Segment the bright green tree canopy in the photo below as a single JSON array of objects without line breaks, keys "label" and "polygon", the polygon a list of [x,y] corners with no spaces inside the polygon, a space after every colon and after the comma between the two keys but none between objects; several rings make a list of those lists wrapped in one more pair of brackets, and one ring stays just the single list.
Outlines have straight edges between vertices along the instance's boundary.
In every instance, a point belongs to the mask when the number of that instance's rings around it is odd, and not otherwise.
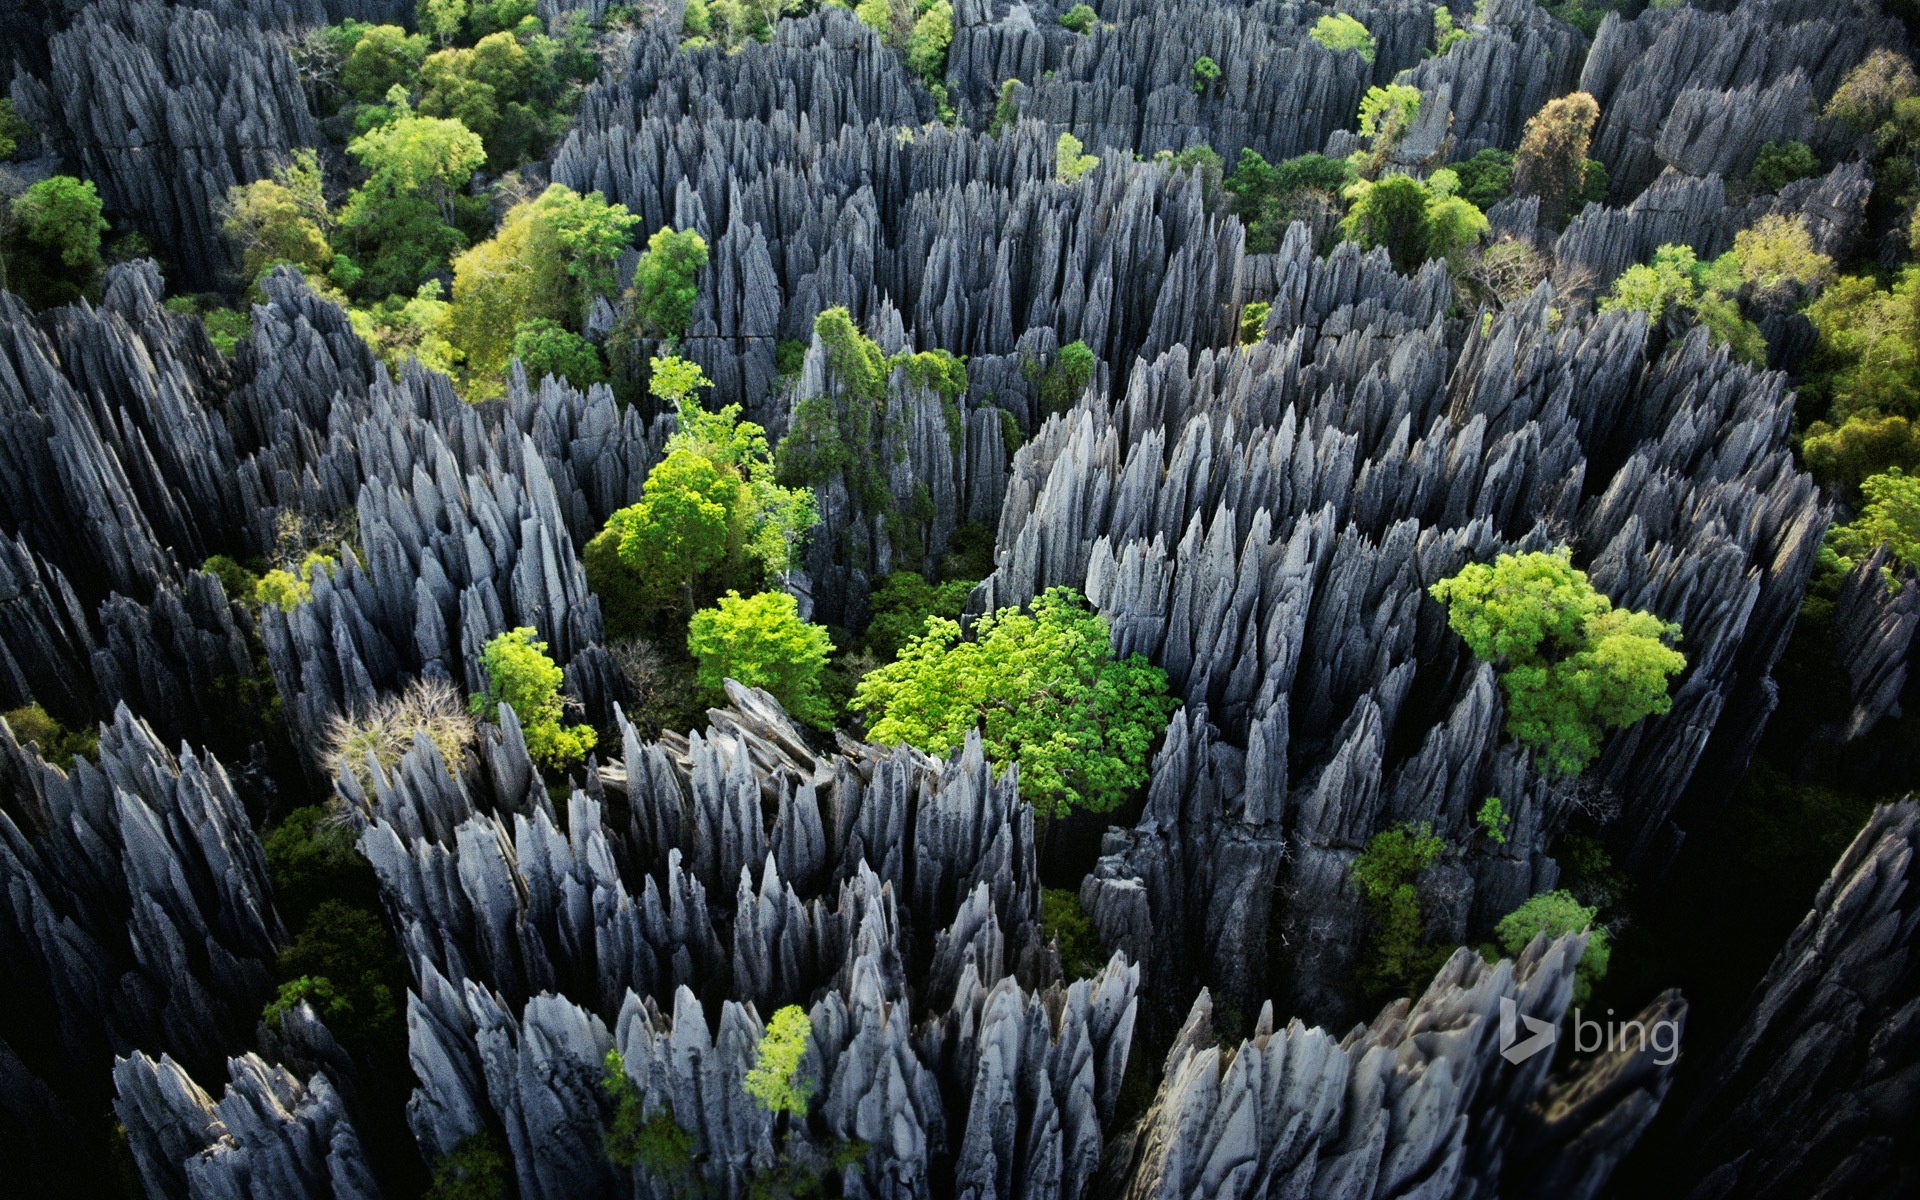
[{"label": "bright green tree canopy", "polygon": [[713,607],[695,611],[688,626],[688,650],[699,663],[697,684],[711,699],[722,697],[724,681],[730,677],[747,686],[767,689],[792,715],[822,728],[830,726],[833,713],[819,692],[819,676],[834,648],[824,627],[800,621],[794,596],[784,592],[762,592],[746,598],[730,591]]},{"label": "bright green tree canopy", "polygon": [[1570,892],[1562,890],[1535,895],[1497,923],[1495,933],[1502,949],[1507,956],[1519,956],[1537,934],[1555,938],[1566,934],[1589,931],[1586,949],[1577,965],[1573,1004],[1580,1007],[1589,1001],[1593,984],[1606,975],[1610,960],[1609,936],[1605,927],[1592,928],[1597,910],[1581,905]]},{"label": "bright green tree canopy", "polygon": [[696,301],[698,271],[708,262],[709,252],[705,240],[694,230],[677,231],[663,226],[649,238],[647,251],[641,255],[634,277],[633,305],[635,317],[642,331],[656,337],[678,337],[685,333]]},{"label": "bright green tree canopy", "polygon": [[799,1006],[789,1005],[775,1011],[758,1045],[755,1064],[743,1079],[746,1092],[761,1108],[773,1113],[786,1113],[803,1118],[817,1082],[800,1075],[800,1067],[811,1038],[811,1022]]},{"label": "bright green tree canopy", "polygon": [[563,726],[564,705],[559,692],[564,676],[562,669],[547,655],[547,643],[538,640],[535,628],[521,627],[491,637],[480,656],[487,683],[486,692],[472,695],[470,705],[473,715],[490,720],[496,717],[499,704],[505,703],[518,717],[529,752],[536,760],[556,767],[585,757],[597,741],[590,725]]},{"label": "bright green tree canopy", "polygon": [[979,619],[968,641],[955,621],[931,618],[923,635],[903,647],[899,659],[864,676],[851,703],[872,718],[869,736],[881,743],[908,743],[941,755],[961,745],[969,731],[979,730],[987,757],[998,765],[1019,764],[1021,795],[1043,813],[1062,814],[1074,807],[1110,812],[1147,779],[1150,747],[1178,702],[1168,697],[1165,673],[1138,655],[1114,659],[1105,618],[1088,610],[1083,599],[1070,589],[1054,588],[1035,601],[1031,615],[1010,608]]},{"label": "bright green tree canopy", "polygon": [[1685,657],[1667,644],[1680,630],[1648,613],[1617,609],[1572,564],[1565,548],[1549,553],[1501,554],[1493,564],[1469,564],[1456,575],[1433,585],[1430,594],[1448,606],[1448,623],[1476,655],[1499,670],[1508,705],[1507,733],[1538,752],[1547,773],[1578,774],[1597,756],[1605,729],[1622,727],[1671,708],[1666,681],[1685,667]]},{"label": "bright green tree canopy", "polygon": [[101,233],[108,227],[102,216],[102,204],[92,181],[60,174],[35,182],[12,202],[12,212],[26,238],[57,254],[63,264],[73,268],[90,268],[98,264]]}]

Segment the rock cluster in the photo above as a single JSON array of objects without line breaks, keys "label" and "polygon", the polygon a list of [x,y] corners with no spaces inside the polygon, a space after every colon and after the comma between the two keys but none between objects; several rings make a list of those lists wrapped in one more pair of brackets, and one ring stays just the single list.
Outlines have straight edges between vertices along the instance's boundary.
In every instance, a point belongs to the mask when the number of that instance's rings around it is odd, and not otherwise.
[{"label": "rock cluster", "polygon": [[21,114],[58,154],[96,184],[109,212],[135,225],[169,253],[189,286],[205,289],[228,282],[222,276],[237,266],[230,243],[220,234],[217,211],[230,187],[267,176],[296,147],[317,145],[320,138],[284,36],[265,30],[242,4],[228,3],[209,9],[170,6],[157,0],[96,0],[47,42],[50,65],[45,81],[25,74],[14,79],[14,98]]},{"label": "rock cluster", "polygon": [[[64,773],[18,743],[0,721],[0,874],[8,883],[0,913],[0,949],[10,964],[0,1034],[13,1073],[46,1081],[45,1085],[0,1088],[0,1109],[30,1133],[33,1110],[56,1096],[75,1113],[94,1111],[102,1100],[113,1056],[140,1046],[200,1067],[216,1062],[250,1028],[271,990],[270,964],[282,935],[261,850],[244,805],[218,761],[184,748],[177,756],[167,751],[147,724],[122,707],[101,731],[98,765],[80,758]],[[40,1153],[10,1145],[9,1161],[41,1162]]]},{"label": "rock cluster", "polygon": [[1609,166],[1612,199],[1621,203],[1641,193],[1668,163],[1692,174],[1743,175],[1765,141],[1807,140],[1813,133],[1810,108],[1824,105],[1849,71],[1877,47],[1905,47],[1906,35],[1896,19],[1810,0],[1747,0],[1725,13],[1692,6],[1650,8],[1629,22],[1610,13],[1602,23],[1580,75],[1579,88],[1594,95],[1602,109],[1590,154]]},{"label": "rock cluster", "polygon": [[[1788,450],[1791,404],[1782,379],[1735,365],[1697,333],[1649,362],[1644,319],[1618,312],[1551,327],[1548,290],[1464,333],[1447,329],[1445,277],[1434,263],[1414,279],[1393,276],[1383,251],[1314,257],[1302,225],[1286,239],[1265,338],[1250,350],[1170,354],[1139,364],[1112,407],[1091,398],[1049,424],[1016,456],[1000,526],[996,573],[974,593],[975,610],[1020,603],[1051,585],[1079,586],[1112,623],[1117,649],[1142,652],[1165,669],[1188,710],[1168,732],[1140,824],[1115,835],[1082,896],[1097,922],[1155,975],[1183,959],[1244,1013],[1272,994],[1314,1019],[1345,1020],[1344,985],[1359,927],[1345,867],[1373,832],[1422,821],[1463,850],[1434,899],[1446,940],[1465,940],[1555,878],[1547,844],[1589,798],[1547,785],[1500,734],[1504,706],[1490,672],[1465,653],[1426,586],[1496,552],[1574,542],[1596,585],[1620,603],[1681,624],[1690,664],[1668,713],[1613,739],[1594,768],[1602,822],[1621,862],[1658,872],[1684,837],[1682,801],[1715,812],[1774,702],[1768,669],[1785,645],[1827,514]],[[1501,796],[1519,831],[1506,846],[1476,847],[1473,813],[1488,794]]]},{"label": "rock cluster", "polygon": [[1879,808],[1851,844],[1759,986],[1730,1045],[1712,1061],[1711,1075],[1686,1113],[1693,1200],[1729,1197],[1892,1197],[1912,1193],[1920,1178],[1909,1122],[1920,1100],[1920,907],[1913,862],[1920,849],[1920,810],[1911,798]]}]

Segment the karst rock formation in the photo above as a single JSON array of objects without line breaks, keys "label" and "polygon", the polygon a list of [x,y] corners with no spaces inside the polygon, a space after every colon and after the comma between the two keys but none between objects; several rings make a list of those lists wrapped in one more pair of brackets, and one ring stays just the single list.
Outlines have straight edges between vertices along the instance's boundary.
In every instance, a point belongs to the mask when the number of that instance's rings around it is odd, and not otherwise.
[{"label": "karst rock formation", "polygon": [[[11,169],[92,180],[116,237],[139,235],[80,302],[40,310],[0,290],[0,704],[98,737],[67,755],[0,721],[0,1171],[32,1195],[190,1200],[403,1200],[480,1145],[518,1200],[810,1194],[890,1198],[1597,1198],[1655,1174],[1674,1197],[1899,1197],[1920,1188],[1920,915],[1915,802],[1888,793],[1726,1028],[1671,1055],[1643,1042],[1508,1058],[1515,1028],[1568,1028],[1598,929],[1495,944],[1500,919],[1573,875],[1563,849],[1576,824],[1653,898],[1740,809],[1739,789],[1780,708],[1784,665],[1837,504],[1796,459],[1795,383],[1816,335],[1790,304],[1764,315],[1755,363],[1686,325],[1594,300],[1668,243],[1711,260],[1763,217],[1794,218],[1835,261],[1886,254],[1889,227],[1862,139],[1821,114],[1847,75],[1876,49],[1909,54],[1907,26],[1874,5],[1775,0],[1622,6],[1585,32],[1533,0],[1449,6],[1469,36],[1435,55],[1430,0],[1100,0],[1083,34],[1054,0],[956,0],[940,90],[847,5],[801,5],[740,46],[686,44],[687,5],[635,6],[519,185],[596,191],[654,229],[698,230],[710,251],[678,351],[778,446],[805,410],[879,415],[812,486],[820,520],[780,581],[809,618],[856,638],[890,572],[938,574],[969,541],[993,547],[966,620],[1075,588],[1180,702],[1153,742],[1144,786],[1112,813],[1042,818],[976,732],[943,754],[814,727],[735,679],[692,728],[656,729],[581,556],[668,452],[674,413],[512,364],[499,397],[470,404],[448,374],[375,354],[331,282],[279,263],[251,282],[222,223],[226,195],[314,147],[331,182],[350,172],[301,39],[341,20],[417,24],[415,5],[387,0],[23,0],[0,17],[0,77],[32,135]],[[1296,220],[1255,253],[1216,176],[1173,159],[1207,146],[1225,163],[1361,151],[1354,115],[1369,88],[1399,83],[1422,97],[1396,171],[1513,150],[1548,100],[1591,93],[1606,194],[1546,223],[1537,198],[1502,201],[1487,219],[1551,267],[1503,305],[1472,303],[1440,259],[1413,265]],[[1614,732],[1578,779],[1549,776],[1510,735],[1501,673],[1469,652],[1429,589],[1469,563],[1566,545],[1599,592],[1685,630],[1670,709]],[[370,928],[393,962],[391,1042],[372,1055],[320,994],[283,997],[295,890],[269,872],[267,844],[292,811],[317,805],[369,883]],[[1831,601],[1836,717],[1819,744],[1897,779],[1916,756],[1889,741],[1920,688],[1920,580],[1881,549],[1852,564]],[[335,754],[337,730],[422,683],[478,697],[489,638],[524,626],[548,648],[567,713],[600,739],[569,771],[539,762],[513,706],[477,703],[472,745],[451,752],[423,731],[390,756]],[[1384,999],[1356,981],[1371,925],[1355,866],[1375,836],[1413,826],[1451,848],[1409,883],[1431,958],[1408,996]],[[348,530],[296,603],[229,594],[216,562],[267,559],[290,528]],[[894,358],[868,397],[815,323],[835,307],[885,355],[942,350],[966,363],[957,393]],[[746,1087],[777,1011],[806,1014],[804,1113],[775,1114]],[[1808,144],[1823,169],[1768,192],[1746,179],[1766,145]],[[1616,1018],[1683,1036],[1689,999],[1662,980]],[[216,293],[249,313],[231,355],[176,298]],[[1074,961],[1048,914],[1057,889],[1077,900],[1099,961]],[[520,17],[615,24],[614,5],[543,0]],[[1372,33],[1365,57],[1313,34],[1337,10]],[[1075,395],[1044,387],[1075,342],[1095,361]],[[656,1140],[622,1162],[614,1130],[638,1113]],[[1063,180],[1061,134],[1100,164]],[[603,303],[584,322],[597,341],[626,335]],[[1511,819],[1496,842],[1478,815],[1493,796]]]}]

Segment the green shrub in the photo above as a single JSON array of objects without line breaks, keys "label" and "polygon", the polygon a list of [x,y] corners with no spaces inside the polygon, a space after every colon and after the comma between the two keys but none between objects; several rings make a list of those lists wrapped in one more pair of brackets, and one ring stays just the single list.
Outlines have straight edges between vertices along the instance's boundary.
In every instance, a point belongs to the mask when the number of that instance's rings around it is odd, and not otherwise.
[{"label": "green shrub", "polygon": [[1511,195],[1513,154],[1494,148],[1484,148],[1468,159],[1451,165],[1461,183],[1457,195],[1485,211]]},{"label": "green shrub", "polygon": [[1083,144],[1070,133],[1063,132],[1058,137],[1056,144],[1056,180],[1068,184],[1076,183],[1099,163],[1100,157],[1083,153]]},{"label": "green shrub", "polygon": [[1194,62],[1191,70],[1192,86],[1195,93],[1203,93],[1211,83],[1219,78],[1222,72],[1220,67],[1211,57],[1203,55]]},{"label": "green shrub", "polygon": [[880,744],[911,743],[932,754],[947,754],[978,729],[987,758],[999,767],[1019,763],[1021,796],[1043,814],[1061,815],[1074,808],[1110,812],[1147,779],[1150,749],[1177,702],[1166,695],[1166,674],[1137,654],[1123,660],[1113,657],[1107,622],[1070,589],[1052,588],[1034,602],[1030,614],[1011,608],[978,618],[966,642],[957,622],[930,618],[925,633],[902,648],[899,659],[862,678],[851,706],[873,717],[869,737]]},{"label": "green shrub", "polygon": [[1493,564],[1468,564],[1456,576],[1434,583],[1429,592],[1448,607],[1448,623],[1479,659],[1495,664],[1507,699],[1507,734],[1538,752],[1542,771],[1551,774],[1578,774],[1597,756],[1605,729],[1623,727],[1671,708],[1666,681],[1685,667],[1686,658],[1666,643],[1679,637],[1679,628],[1644,612],[1617,609],[1572,564],[1565,548],[1549,553],[1501,554]]},{"label": "green shrub", "polygon": [[700,234],[693,230],[677,231],[664,226],[649,238],[647,251],[641,255],[633,278],[632,307],[641,332],[652,337],[679,337],[685,333],[697,296],[697,275],[709,260],[709,249]]},{"label": "green shrub", "polygon": [[742,1080],[745,1091],[758,1106],[771,1113],[804,1118],[818,1082],[800,1074],[800,1067],[811,1040],[811,1023],[805,1011],[798,1006],[788,1005],[777,1010],[769,1021],[756,1049],[755,1064]]},{"label": "green shrub", "polygon": [[1578,1008],[1590,1000],[1593,985],[1606,975],[1610,961],[1610,945],[1607,930],[1593,925],[1596,910],[1580,904],[1568,891],[1554,891],[1534,896],[1497,923],[1495,933],[1502,950],[1509,958],[1520,955],[1535,936],[1542,935],[1552,938],[1591,929],[1586,948],[1577,966],[1572,1002]]},{"label": "green shrub", "polygon": [[641,1168],[650,1177],[666,1185],[670,1195],[684,1195],[696,1190],[697,1181],[693,1158],[698,1145],[694,1135],[678,1125],[669,1111],[662,1108],[650,1116],[644,1110],[642,1097],[626,1072],[621,1054],[611,1048],[603,1059],[606,1070],[600,1085],[614,1105],[611,1121],[603,1136],[603,1149],[611,1163],[623,1169]]},{"label": "green shrub", "polygon": [[483,1132],[467,1136],[445,1156],[434,1163],[429,1187],[423,1200],[506,1200],[509,1195],[509,1164],[492,1134]]},{"label": "green shrub", "polygon": [[1041,899],[1041,920],[1043,937],[1056,945],[1065,979],[1069,981],[1092,978],[1105,968],[1111,956],[1096,935],[1076,892],[1067,889],[1043,888]]},{"label": "green shrub", "polygon": [[36,702],[0,714],[11,728],[16,742],[23,745],[37,743],[43,760],[65,771],[72,771],[76,757],[98,762],[98,734],[91,730],[69,731]]},{"label": "green shrub", "polygon": [[1404,826],[1375,834],[1351,865],[1350,876],[1361,899],[1370,928],[1356,971],[1356,980],[1368,996],[1383,996],[1415,987],[1431,956],[1421,953],[1425,927],[1415,883],[1421,872],[1438,860],[1446,845],[1432,833],[1430,825]]},{"label": "green shrub", "polygon": [[1042,415],[1048,415],[1067,412],[1084,392],[1092,377],[1096,360],[1092,351],[1083,340],[1077,339],[1059,348],[1053,361],[1038,377],[1037,399]]},{"label": "green shrub", "polygon": [[1376,52],[1375,40],[1365,25],[1347,13],[1335,13],[1321,16],[1310,32],[1310,37],[1334,52],[1354,52],[1369,66],[1374,63]]},{"label": "green shrub", "polygon": [[481,665],[487,681],[485,691],[470,696],[469,707],[473,715],[484,720],[495,720],[499,704],[506,703],[519,719],[528,751],[536,761],[556,768],[584,758],[597,741],[593,728],[583,724],[568,726],[562,724],[564,709],[559,690],[565,675],[547,654],[547,643],[538,640],[535,628],[521,627],[492,636],[481,653]]},{"label": "green shrub", "polygon": [[1476,822],[1489,839],[1498,845],[1504,847],[1508,844],[1507,830],[1513,819],[1507,814],[1502,800],[1495,795],[1486,798],[1476,814]]},{"label": "green shrub", "polygon": [[1098,21],[1096,11],[1084,3],[1076,3],[1059,16],[1058,23],[1076,34],[1087,34]]},{"label": "green shrub", "polygon": [[1243,309],[1238,331],[1240,343],[1244,345],[1251,345],[1260,341],[1263,336],[1265,323],[1271,313],[1271,303],[1263,301],[1255,301],[1247,304]]}]

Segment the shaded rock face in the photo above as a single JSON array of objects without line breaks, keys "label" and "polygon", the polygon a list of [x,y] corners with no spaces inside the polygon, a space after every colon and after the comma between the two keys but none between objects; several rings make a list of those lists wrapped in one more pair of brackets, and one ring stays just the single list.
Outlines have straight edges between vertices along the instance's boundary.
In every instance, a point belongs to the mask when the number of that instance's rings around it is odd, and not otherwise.
[{"label": "shaded rock face", "polygon": [[[1543,936],[1514,961],[1489,966],[1467,949],[1458,950],[1417,1001],[1399,1000],[1341,1039],[1295,1020],[1276,1030],[1271,1005],[1264,1006],[1250,1037],[1236,1045],[1215,1042],[1212,999],[1203,991],[1173,1042],[1155,1103],[1137,1128],[1110,1145],[1108,1171],[1130,1199],[1290,1194],[1349,1197],[1390,1194],[1586,1197],[1593,1196],[1654,1114],[1667,1089],[1672,1058],[1662,1067],[1649,1054],[1622,1052],[1579,1063],[1550,1080],[1551,1055],[1537,1054],[1512,1064],[1501,1054],[1501,1012],[1554,1024],[1564,1015],[1584,937],[1549,942]],[[1530,1179],[1512,1168],[1517,1156],[1552,1140],[1554,1177]],[[1683,1021],[1685,1004],[1671,993],[1641,1017]]]},{"label": "shaded rock face", "polygon": [[58,155],[95,183],[110,214],[129,221],[167,251],[188,286],[204,289],[222,284],[238,263],[220,231],[216,209],[230,187],[267,176],[295,147],[316,145],[321,140],[283,36],[268,32],[240,5],[221,5],[217,11],[169,6],[153,0],[97,0],[47,43],[50,63],[46,79],[16,78],[14,99],[22,115]]},{"label": "shaded rock face", "polygon": [[[1100,927],[1148,969],[1162,1030],[1178,1018],[1161,980],[1198,978],[1245,1014],[1271,994],[1312,1018],[1342,1022],[1360,917],[1346,867],[1371,834],[1405,822],[1427,822],[1454,846],[1474,846],[1473,812],[1486,795],[1501,796],[1519,831],[1506,846],[1472,850],[1429,899],[1446,940],[1470,939],[1556,876],[1546,849],[1578,806],[1605,829],[1620,861],[1652,874],[1669,862],[1693,814],[1717,810],[1774,701],[1767,673],[1788,636],[1827,514],[1787,448],[1791,404],[1782,379],[1733,364],[1698,333],[1647,362],[1643,319],[1615,312],[1550,331],[1547,292],[1466,332],[1447,329],[1445,278],[1435,263],[1411,280],[1348,245],[1318,260],[1299,225],[1288,234],[1265,339],[1248,351],[1169,354],[1138,366],[1112,408],[1089,399],[1047,425],[1016,457],[1002,515],[995,573],[973,595],[975,611],[1022,603],[1050,585],[1079,586],[1112,623],[1115,645],[1161,664],[1186,707],[1164,741],[1140,824],[1113,836],[1081,896]],[[1548,784],[1501,735],[1504,705],[1491,672],[1468,656],[1425,589],[1471,560],[1571,541],[1597,587],[1623,606],[1652,611],[1684,628],[1690,668],[1673,687],[1673,710],[1609,740],[1583,791]]]},{"label": "shaded rock face", "polygon": [[[216,1063],[248,1031],[271,991],[270,965],[283,934],[272,903],[263,854],[240,799],[218,761],[183,748],[178,757],[165,749],[148,726],[122,707],[101,733],[98,766],[81,759],[65,774],[18,745],[10,731],[0,732],[0,872],[8,884],[0,914],[0,950],[10,963],[0,1037],[78,1114],[97,1110],[113,1056],[139,1046],[167,1053],[197,1069]],[[33,1100],[32,1090],[0,1088],[0,1105],[12,1112]]]},{"label": "shaded rock face", "polygon": [[715,400],[743,403],[749,416],[778,433],[786,424],[785,408],[768,400],[777,340],[807,340],[818,311],[844,304],[857,324],[880,333],[895,328],[914,349],[942,348],[967,357],[1013,355],[1028,332],[1045,327],[1062,343],[1083,339],[1103,361],[1118,363],[1183,342],[1214,346],[1233,333],[1212,297],[1229,289],[1242,239],[1237,223],[1207,211],[1195,180],[1115,156],[1078,186],[1055,184],[1052,132],[1027,121],[1000,139],[921,125],[925,98],[869,30],[843,11],[781,23],[771,45],[751,44],[736,54],[679,50],[677,40],[653,26],[634,41],[631,62],[618,81],[591,88],[552,166],[553,179],[581,191],[596,189],[641,215],[641,229],[696,227],[713,249],[684,346],[716,382]]},{"label": "shaded rock face", "polygon": [[108,715],[122,699],[153,713],[167,736],[208,740],[240,755],[220,692],[263,677],[252,656],[253,617],[231,609],[213,577],[181,569],[214,554],[270,554],[283,516],[334,520],[356,531],[339,573],[319,579],[313,604],[286,614],[269,605],[256,630],[299,745],[317,749],[325,722],[422,673],[447,675],[469,691],[482,688],[477,654],[493,631],[522,624],[537,627],[589,709],[605,715],[618,678],[603,654],[597,603],[587,592],[576,552],[614,510],[634,500],[672,425],[620,410],[604,387],[584,395],[549,378],[533,389],[517,374],[503,403],[481,410],[462,403],[443,378],[411,368],[397,382],[375,363],[338,308],[311,295],[295,271],[276,270],[233,367],[221,362],[198,325],[160,309],[161,282],[150,262],[111,270],[100,309],[80,305],[34,316],[6,295],[0,402],[7,412],[0,525],[14,541],[4,566],[16,589],[6,605],[9,693],[81,722]]},{"label": "shaded rock face", "polygon": [[1518,145],[1528,120],[1552,99],[1576,90],[1587,51],[1585,37],[1528,0],[1495,0],[1484,8],[1484,24],[1441,56],[1422,61],[1395,80],[1421,90],[1423,113],[1444,110],[1450,119],[1444,126],[1452,142],[1449,158],[1464,160],[1484,148],[1511,149]]},{"label": "shaded rock face", "polygon": [[1914,857],[1920,846],[1920,812],[1912,798],[1879,808],[1845,853],[1753,995],[1744,1019],[1729,1046],[1713,1061],[1710,1078],[1687,1112],[1685,1126],[1692,1197],[1892,1197],[1912,1194],[1920,1179],[1910,1121],[1920,1096],[1920,906],[1914,884]]},{"label": "shaded rock face", "polygon": [[1727,13],[1686,6],[1647,10],[1628,22],[1611,13],[1602,23],[1580,75],[1580,89],[1593,94],[1602,108],[1590,154],[1609,165],[1612,200],[1620,204],[1640,194],[1668,163],[1694,175],[1744,173],[1765,141],[1806,140],[1812,133],[1809,106],[1823,106],[1847,73],[1877,46],[1905,47],[1907,37],[1896,19],[1809,0],[1748,0]]},{"label": "shaded rock face", "polygon": [[114,1104],[147,1195],[154,1200],[183,1195],[210,1200],[378,1200],[382,1192],[366,1166],[359,1138],[336,1089],[323,1071],[305,1080],[250,1053],[227,1061],[230,1080],[220,1101],[213,1100],[172,1058],[137,1052],[116,1062],[113,1074],[117,1093]]}]

